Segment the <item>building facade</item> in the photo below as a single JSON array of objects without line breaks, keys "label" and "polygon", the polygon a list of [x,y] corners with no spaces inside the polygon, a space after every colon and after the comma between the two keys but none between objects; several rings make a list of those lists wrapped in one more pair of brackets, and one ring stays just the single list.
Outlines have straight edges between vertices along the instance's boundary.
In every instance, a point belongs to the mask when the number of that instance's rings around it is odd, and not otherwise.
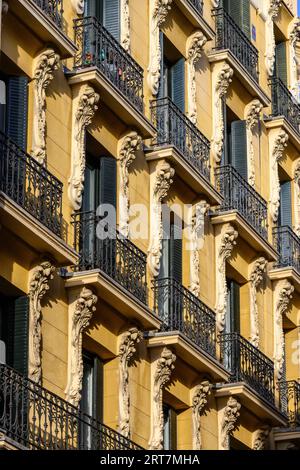
[{"label": "building facade", "polygon": [[181,450],[300,449],[300,137],[299,54],[300,24],[295,0],[10,0],[1,2],[0,121],[0,446],[5,449],[176,449]]}]

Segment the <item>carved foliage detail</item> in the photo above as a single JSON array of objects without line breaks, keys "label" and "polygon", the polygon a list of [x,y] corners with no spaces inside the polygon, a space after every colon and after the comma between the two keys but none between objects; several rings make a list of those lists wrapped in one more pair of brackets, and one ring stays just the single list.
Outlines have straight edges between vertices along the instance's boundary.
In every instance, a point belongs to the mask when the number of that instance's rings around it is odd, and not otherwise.
[{"label": "carved foliage detail", "polygon": [[275,140],[273,147],[271,156],[270,183],[270,197],[269,206],[270,214],[274,223],[276,223],[278,219],[278,215],[280,202],[280,182],[278,172],[278,163],[283,157],[284,151],[287,146],[289,138],[288,134],[285,131],[281,130]]},{"label": "carved foliage detail", "polygon": [[229,450],[230,446],[230,436],[237,427],[237,421],[240,415],[239,411],[242,405],[234,397],[230,397],[225,408],[221,425],[221,445],[224,450]]},{"label": "carved foliage detail", "polygon": [[255,261],[250,277],[250,341],[255,347],[259,347],[259,338],[260,340],[259,331],[259,320],[258,316],[257,295],[257,290],[262,282],[265,271],[266,273],[267,264],[267,260],[262,257]]},{"label": "carved foliage detail", "polygon": [[288,308],[293,295],[294,290],[294,286],[286,279],[285,280],[279,281],[275,289],[274,298],[274,305],[275,309],[274,314],[274,363],[276,379],[278,382],[282,379],[284,368],[285,349],[285,345],[283,325],[283,316],[286,312]]},{"label": "carved foliage detail", "polygon": [[247,140],[247,149],[248,171],[249,175],[248,177],[248,181],[250,185],[255,186],[255,156],[253,144],[253,133],[259,121],[261,110],[262,112],[263,106],[259,100],[255,99],[246,107],[245,116],[246,120]]},{"label": "carved foliage detail", "polygon": [[202,446],[201,435],[201,414],[208,401],[208,397],[211,392],[211,384],[206,380],[197,386],[194,392],[192,404],[192,409],[193,431],[193,450],[201,450]]},{"label": "carved foliage detail", "polygon": [[207,41],[207,39],[201,31],[196,31],[193,35],[188,38],[187,45],[188,69],[188,114],[191,121],[195,124],[197,123],[197,98],[196,75],[196,68],[199,63],[200,59],[202,55],[203,48]]}]

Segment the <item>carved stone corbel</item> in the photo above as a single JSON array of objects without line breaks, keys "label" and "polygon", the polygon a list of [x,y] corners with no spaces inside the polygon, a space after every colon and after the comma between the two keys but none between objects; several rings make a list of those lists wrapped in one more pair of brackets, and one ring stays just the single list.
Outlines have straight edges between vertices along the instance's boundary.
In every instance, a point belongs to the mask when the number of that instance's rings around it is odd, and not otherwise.
[{"label": "carved stone corbel", "polygon": [[119,175],[120,179],[119,188],[120,193],[119,196],[119,229],[126,239],[129,235],[129,169],[136,157],[136,153],[141,144],[142,140],[140,136],[135,132],[133,131],[120,140],[118,145],[119,167]]},{"label": "carved stone corbel", "polygon": [[200,250],[204,240],[204,232],[205,216],[209,209],[210,205],[204,200],[196,204],[194,208],[194,213],[192,218],[191,235],[190,265],[190,290],[196,297],[200,297],[200,280],[199,276],[200,264]]},{"label": "carved stone corbel", "polygon": [[227,224],[222,227],[222,229],[219,240],[217,243],[217,263],[216,269],[217,291],[216,320],[217,330],[220,335],[223,331],[225,326],[225,316],[227,304],[227,300],[228,292],[226,278],[226,260],[229,259],[236,244],[236,240],[238,236],[238,232],[229,224]]},{"label": "carved stone corbel", "polygon": [[80,210],[82,202],[82,195],[84,187],[84,177],[86,160],[85,157],[85,143],[86,129],[91,123],[98,106],[99,96],[90,85],[84,85],[77,99],[73,101],[73,115],[72,138],[71,161],[71,175],[68,182],[68,194],[73,210]]},{"label": "carved stone corbel", "polygon": [[272,77],[274,73],[275,61],[275,51],[276,45],[275,38],[274,23],[279,13],[281,2],[281,0],[267,0],[268,2],[267,14],[266,25],[266,45],[265,62],[267,70],[269,76]]},{"label": "carved stone corbel", "polygon": [[83,332],[88,326],[92,317],[93,313],[96,309],[97,297],[90,289],[83,287],[78,297],[69,307],[69,335],[68,340],[69,344],[68,349],[68,383],[65,391],[66,399],[70,403],[78,408],[81,397],[83,370],[82,347],[82,336]]},{"label": "carved stone corbel", "polygon": [[33,103],[34,108],[33,119],[32,147],[31,154],[39,163],[45,165],[46,163],[46,90],[50,83],[54,77],[54,73],[59,67],[60,56],[51,49],[47,49],[39,54],[35,59],[34,64],[34,89]]},{"label": "carved stone corbel", "polygon": [[159,88],[161,60],[161,51],[159,35],[159,31],[165,22],[168,14],[171,8],[172,0],[149,0],[149,30],[150,34],[149,43],[149,52],[150,60],[148,70],[148,84],[151,91],[152,95],[156,96],[158,92]]},{"label": "carved stone corbel", "polygon": [[246,126],[247,140],[247,152],[248,174],[248,181],[251,186],[255,186],[255,156],[253,144],[253,134],[258,124],[263,106],[259,100],[255,99],[246,106],[245,111]]},{"label": "carved stone corbel", "polygon": [[298,74],[299,60],[297,53],[297,45],[300,41],[300,17],[294,18],[289,27],[289,36],[290,48],[289,46],[290,54],[290,90],[296,99],[298,100],[298,90],[299,78]]},{"label": "carved stone corbel", "polygon": [[119,366],[119,432],[127,438],[130,438],[130,402],[129,379],[129,370],[130,363],[136,351],[136,345],[142,340],[142,333],[135,327],[122,334],[119,349],[119,357],[120,359]]},{"label": "carved stone corbel", "polygon": [[29,361],[29,371],[28,375],[30,379],[36,383],[41,384],[42,377],[41,354],[42,324],[41,326],[42,316],[42,311],[41,302],[45,295],[49,289],[49,282],[53,277],[55,269],[51,262],[46,260],[33,269],[29,281]]},{"label": "carved stone corbel", "polygon": [[284,156],[284,151],[288,144],[289,136],[285,131],[281,129],[276,137],[274,141],[273,147],[271,149],[270,162],[271,166],[270,171],[270,194],[269,209],[270,213],[273,223],[276,223],[278,219],[279,208],[280,204],[280,183],[278,171],[278,164]]},{"label": "carved stone corbel", "polygon": [[294,192],[295,196],[294,200],[295,210],[295,228],[294,230],[296,234],[300,237],[300,160],[298,160],[295,167],[294,174]]},{"label": "carved stone corbel", "polygon": [[74,12],[78,15],[83,15],[84,13],[84,6],[85,0],[71,0],[71,2]]},{"label": "carved stone corbel", "polygon": [[208,380],[204,381],[195,388],[192,401],[192,410],[193,432],[193,450],[202,450],[201,427],[201,416],[202,412],[208,401],[208,397],[211,392],[212,385],[211,385]]},{"label": "carved stone corbel", "polygon": [[197,97],[196,74],[196,68],[201,58],[204,46],[208,40],[201,31],[197,31],[188,38],[187,43],[187,50],[186,52],[188,60],[188,115],[191,121],[195,124],[197,124]]},{"label": "carved stone corbel", "polygon": [[163,430],[164,426],[163,411],[163,391],[170,380],[172,372],[175,368],[174,364],[176,360],[176,356],[168,348],[164,348],[157,362],[153,379],[152,400],[152,422],[151,437],[149,443],[149,450],[163,450]]},{"label": "carved stone corbel", "polygon": [[265,450],[266,448],[267,440],[269,436],[270,432],[270,428],[268,426],[262,427],[264,428],[259,429],[253,433],[252,440],[252,450],[260,451],[261,450]]},{"label": "carved stone corbel", "polygon": [[262,282],[267,266],[267,261],[263,256],[254,262],[250,276],[250,341],[254,346],[258,348],[259,346],[260,335],[259,334],[259,320],[258,316],[257,295],[257,290]]},{"label": "carved stone corbel", "polygon": [[235,397],[230,397],[224,410],[221,425],[221,436],[220,434],[221,442],[221,450],[230,450],[230,437],[234,431],[237,427],[237,422],[240,415],[239,410],[241,409],[241,405]]}]

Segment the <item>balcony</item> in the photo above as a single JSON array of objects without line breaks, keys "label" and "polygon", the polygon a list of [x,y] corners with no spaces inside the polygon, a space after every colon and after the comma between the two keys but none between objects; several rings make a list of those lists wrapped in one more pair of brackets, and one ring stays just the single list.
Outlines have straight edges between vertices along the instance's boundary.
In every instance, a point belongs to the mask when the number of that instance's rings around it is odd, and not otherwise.
[{"label": "balcony", "polygon": [[273,243],[278,253],[278,257],[274,265],[272,270],[270,270],[270,278],[273,280],[278,280],[288,278],[292,280],[297,291],[300,292],[300,239],[292,229],[288,226],[280,226],[273,229]]},{"label": "balcony", "polygon": [[26,378],[6,365],[0,364],[0,429],[2,433],[16,444],[16,448],[24,448],[34,450],[141,450],[139,446],[110,428],[83,413],[78,409],[59,397]]},{"label": "balcony", "polygon": [[300,383],[297,381],[289,381],[285,382],[281,382],[279,385],[281,404],[284,412],[288,415],[289,423],[290,427],[294,428],[300,426]]},{"label": "balcony", "polygon": [[203,0],[174,0],[174,2],[180,11],[195,29],[200,29],[207,38],[208,40],[212,40],[214,36],[214,31],[206,21],[203,16],[204,4]]},{"label": "balcony", "polygon": [[195,10],[198,14],[202,16],[203,14],[203,0],[188,0],[188,2]]},{"label": "balcony", "polygon": [[281,80],[281,79],[274,77],[270,81],[272,96],[272,118],[278,118],[283,117],[292,128],[298,135],[298,141],[300,138],[300,105],[292,94]]},{"label": "balcony", "polygon": [[48,17],[55,23],[58,28],[62,28],[63,24],[63,0],[32,0],[43,12],[43,13]]}]

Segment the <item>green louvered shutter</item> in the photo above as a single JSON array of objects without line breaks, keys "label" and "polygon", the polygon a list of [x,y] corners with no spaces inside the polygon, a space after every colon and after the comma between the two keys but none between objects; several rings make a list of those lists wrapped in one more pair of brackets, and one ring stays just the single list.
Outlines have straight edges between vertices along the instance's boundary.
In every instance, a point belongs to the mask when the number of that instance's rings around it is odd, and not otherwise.
[{"label": "green louvered shutter", "polygon": [[27,125],[28,103],[28,89],[27,91],[28,79],[25,77],[19,77],[16,76],[8,78],[7,85],[7,134],[12,140],[24,150],[26,150],[27,144]]},{"label": "green louvered shutter", "polygon": [[170,70],[171,76],[171,98],[175,105],[184,113],[185,111],[185,59],[181,58],[172,66]]},{"label": "green louvered shutter", "polygon": [[13,339],[13,367],[19,372],[26,376],[28,372],[28,345],[29,323],[29,296],[24,296],[16,299],[14,303],[14,316]]},{"label": "green louvered shutter", "polygon": [[231,162],[233,166],[239,173],[243,178],[247,180],[248,175],[247,166],[247,148],[246,125],[246,121],[241,120],[232,122],[231,127]]},{"label": "green louvered shutter", "polygon": [[99,184],[100,188],[100,197],[99,204],[110,204],[116,208],[116,185],[117,171],[116,158],[104,156],[100,158],[100,180]]},{"label": "green louvered shutter", "polygon": [[175,224],[171,224],[170,237],[170,276],[181,284],[182,282],[182,228]]},{"label": "green louvered shutter", "polygon": [[243,31],[250,39],[250,0],[223,0],[223,4],[224,8],[235,22]]},{"label": "green louvered shutter", "polygon": [[241,0],[241,22],[240,26],[243,31],[247,36],[249,38],[251,38],[250,17],[250,0]]},{"label": "green louvered shutter", "polygon": [[287,65],[286,48],[286,44],[287,43],[283,42],[276,45],[275,63],[276,63],[275,69],[276,71],[276,76],[281,79],[282,82],[287,86],[288,79],[287,76]]},{"label": "green louvered shutter", "polygon": [[285,181],[287,182],[281,183],[280,192],[280,225],[283,226],[288,226],[292,227],[292,218],[291,197],[291,181]]},{"label": "green louvered shutter", "polygon": [[103,5],[103,11],[104,25],[107,30],[112,34],[117,41],[120,41],[120,0],[104,0]]}]

